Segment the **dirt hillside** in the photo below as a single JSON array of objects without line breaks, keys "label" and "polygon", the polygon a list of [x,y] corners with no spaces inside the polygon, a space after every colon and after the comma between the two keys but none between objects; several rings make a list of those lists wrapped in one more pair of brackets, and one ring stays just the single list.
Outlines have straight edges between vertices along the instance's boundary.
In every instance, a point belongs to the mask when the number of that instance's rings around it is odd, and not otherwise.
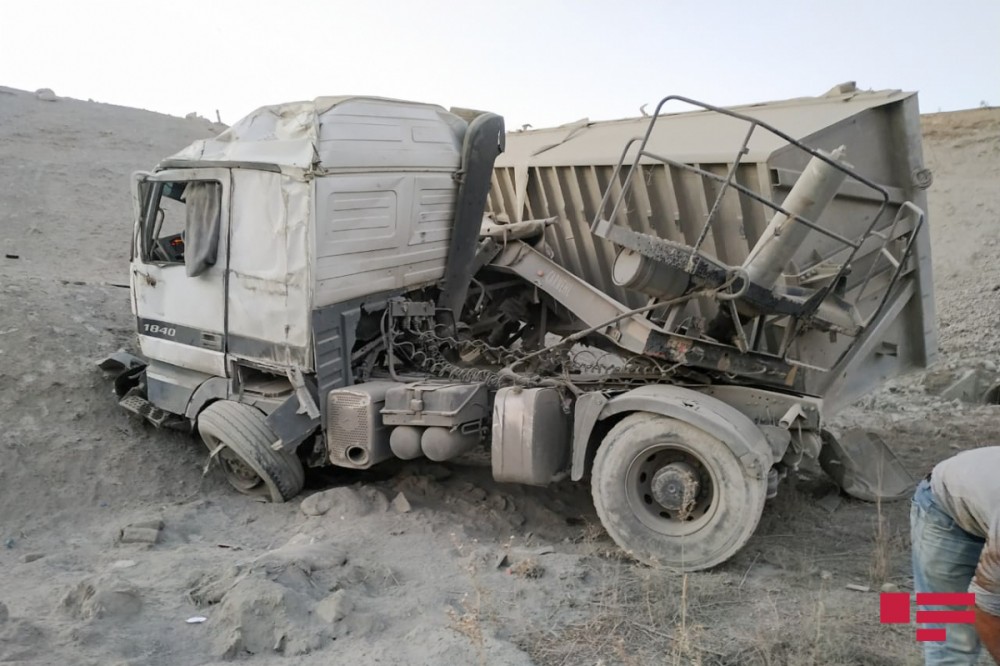
[{"label": "dirt hillside", "polygon": [[[105,665],[247,663],[260,664],[886,664],[919,664],[912,628],[878,626],[878,594],[846,590],[847,584],[909,588],[906,501],[885,506],[881,522],[874,506],[842,498],[828,505],[829,484],[803,476],[769,505],[758,533],[738,556],[711,572],[681,578],[623,561],[596,519],[587,488],[567,485],[541,490],[494,484],[484,468],[427,464],[313,478],[302,499],[283,505],[257,503],[229,491],[196,439],[150,428],[120,411],[94,359],[133,342],[126,277],[131,213],[128,175],[217,130],[210,122],[0,88],[0,663]],[[930,211],[943,369],[997,371],[1000,273],[1000,109],[984,109],[924,117],[926,162],[934,173]],[[916,476],[955,449],[1000,441],[1000,413],[993,407],[946,402],[925,392],[921,377],[902,379],[841,417],[879,431]],[[154,546],[143,540],[159,532]]]}]

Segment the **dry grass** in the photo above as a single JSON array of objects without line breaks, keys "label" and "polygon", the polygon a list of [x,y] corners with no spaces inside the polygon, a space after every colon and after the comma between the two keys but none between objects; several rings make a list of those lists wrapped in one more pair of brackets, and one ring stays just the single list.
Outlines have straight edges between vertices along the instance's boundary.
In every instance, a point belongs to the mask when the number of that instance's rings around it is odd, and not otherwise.
[{"label": "dry grass", "polygon": [[449,608],[447,612],[453,629],[468,638],[475,647],[480,664],[484,665],[488,663],[485,645],[484,623],[486,619],[484,615],[485,602],[488,596],[488,591],[481,582],[475,560],[472,556],[468,554],[469,549],[452,533],[452,541],[458,553],[462,556],[469,557],[465,568],[470,580],[472,591],[464,595],[459,603],[459,609]]},{"label": "dry grass", "polygon": [[870,574],[872,585],[878,587],[887,581],[890,575],[892,560],[892,551],[888,521],[882,509],[882,503],[880,499],[876,504],[876,522]]},{"label": "dry grass", "polygon": [[[906,503],[872,505],[848,499],[833,513],[819,507],[813,499],[825,491],[806,485],[783,489],[777,500],[769,504],[760,531],[741,553],[713,571],[681,575],[638,565],[620,557],[602,532],[595,530],[582,540],[588,579],[598,582],[591,597],[583,608],[578,605],[562,619],[556,612],[550,627],[536,628],[519,641],[536,663],[546,666],[574,664],[667,664],[674,666],[777,666],[791,664],[806,666],[907,666],[919,658],[911,628],[882,626],[878,622],[878,595],[846,591],[845,583],[904,579],[907,571],[906,535],[894,527],[905,523]],[[860,529],[874,519],[874,530]]]},{"label": "dry grass", "polygon": [[575,664],[580,663],[635,664],[662,663],[666,654],[669,663],[677,665],[701,664],[704,650],[701,644],[703,627],[688,617],[689,588],[688,577],[629,564],[618,559],[595,559],[591,577],[602,582],[589,604],[590,608],[585,619],[565,626],[537,632],[528,648],[533,657],[541,664]]},{"label": "dry grass", "polygon": [[534,558],[527,558],[518,562],[509,568],[509,572],[513,575],[523,578],[532,579],[540,578],[545,572],[544,567]]},{"label": "dry grass", "polygon": [[688,575],[684,574],[682,581],[682,590],[680,608],[680,620],[674,635],[672,654],[672,663],[676,666],[684,664],[692,664],[698,666],[702,663],[702,651],[699,647],[697,642],[702,628],[698,626],[691,627],[687,622],[688,599]]},{"label": "dry grass", "polygon": [[[906,508],[907,502],[900,502],[896,504],[897,522],[902,525],[902,530],[894,530],[889,512],[882,500],[878,499],[875,504],[875,526],[873,538],[872,557],[869,569],[869,576],[873,587],[877,588],[890,580],[894,570],[898,569],[901,563],[904,567],[908,562],[908,525]],[[878,475],[881,479],[881,468]]]}]

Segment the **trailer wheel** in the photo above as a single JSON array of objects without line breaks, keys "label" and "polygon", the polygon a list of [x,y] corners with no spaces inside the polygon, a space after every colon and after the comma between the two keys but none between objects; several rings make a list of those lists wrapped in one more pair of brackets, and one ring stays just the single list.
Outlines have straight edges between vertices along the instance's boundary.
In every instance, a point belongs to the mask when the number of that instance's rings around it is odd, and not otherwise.
[{"label": "trailer wheel", "polygon": [[626,417],[611,429],[598,450],[592,470],[592,493],[597,512],[606,530],[621,548],[642,562],[684,571],[694,571],[714,566],[730,558],[746,543],[759,522],[766,496],[766,479],[755,480],[748,477],[740,461],[726,444],[700,429],[678,420],[646,412],[636,412]]},{"label": "trailer wheel", "polygon": [[304,472],[301,462],[294,453],[274,450],[271,445],[278,438],[266,424],[264,414],[251,406],[227,400],[220,400],[209,405],[198,417],[197,426],[204,443],[216,456],[227,480],[235,489],[244,494],[265,496],[274,502],[283,502],[297,495],[304,486]]}]

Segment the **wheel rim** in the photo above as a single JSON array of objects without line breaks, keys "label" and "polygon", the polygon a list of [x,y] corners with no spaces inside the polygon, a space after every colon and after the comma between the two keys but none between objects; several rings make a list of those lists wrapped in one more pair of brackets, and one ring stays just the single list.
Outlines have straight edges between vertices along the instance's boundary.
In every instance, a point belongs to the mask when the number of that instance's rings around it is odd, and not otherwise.
[{"label": "wheel rim", "polygon": [[[221,449],[216,456],[227,480],[232,486],[241,492],[247,493],[258,488],[264,481],[247,463],[228,447],[223,444]],[[220,441],[214,437],[207,437],[211,450],[215,450],[220,445]]]},{"label": "wheel rim", "polygon": [[629,465],[625,479],[625,490],[628,503],[636,517],[648,528],[666,536],[677,537],[695,533],[711,521],[719,506],[718,484],[712,469],[693,451],[680,443],[664,442],[647,447],[635,456]]}]

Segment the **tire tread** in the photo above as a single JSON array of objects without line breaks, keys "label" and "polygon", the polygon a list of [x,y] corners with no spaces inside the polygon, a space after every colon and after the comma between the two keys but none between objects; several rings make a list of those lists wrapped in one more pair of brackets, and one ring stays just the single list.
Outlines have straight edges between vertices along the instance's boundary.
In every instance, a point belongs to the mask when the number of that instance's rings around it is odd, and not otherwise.
[{"label": "tire tread", "polygon": [[206,407],[198,417],[198,428],[200,433],[207,432],[218,439],[249,464],[263,478],[269,489],[271,500],[275,502],[284,502],[297,495],[304,487],[304,469],[296,454],[281,450],[274,450],[271,445],[277,439],[266,423],[264,414],[251,406],[228,400],[219,400]]},{"label": "tire tread", "polygon": [[[656,534],[640,523],[630,508],[608,489],[624,480],[606,478],[611,470],[622,465],[624,459],[635,454],[630,449],[629,435],[643,442],[649,433],[635,432],[637,428],[672,428],[683,435],[694,440],[688,444],[693,447],[699,439],[706,449],[725,447],[724,443],[692,425],[679,420],[648,412],[636,412],[625,417],[610,430],[599,446],[592,468],[592,494],[596,511],[606,530],[619,546],[631,556],[647,564],[665,565],[683,571],[695,571],[712,567],[726,560],[742,548],[753,533],[760,519],[766,495],[766,481],[740,480],[745,484],[743,496],[728,500],[734,504],[731,510],[734,519],[732,523],[713,529],[727,529],[731,532],[720,546],[708,548],[704,539],[681,544],[681,557],[662,558],[666,537]],[[691,545],[689,551],[685,552],[685,545]],[[682,540],[690,537],[675,537]]]}]

